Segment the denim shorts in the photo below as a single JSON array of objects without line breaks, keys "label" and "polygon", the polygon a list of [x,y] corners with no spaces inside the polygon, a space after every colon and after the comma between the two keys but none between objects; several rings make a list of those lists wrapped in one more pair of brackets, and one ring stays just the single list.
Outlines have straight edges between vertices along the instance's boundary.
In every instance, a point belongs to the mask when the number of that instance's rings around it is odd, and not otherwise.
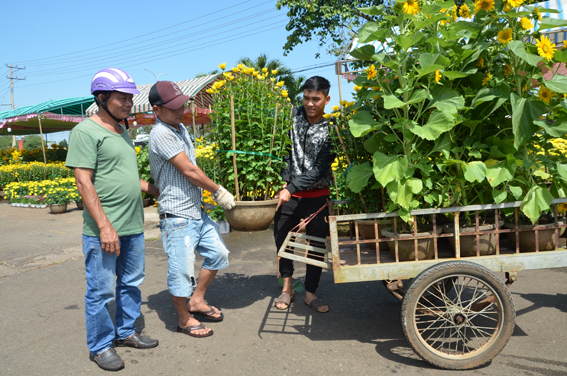
[{"label": "denim shorts", "polygon": [[160,228],[163,247],[168,257],[168,270],[167,283],[170,294],[176,297],[187,297],[191,296],[196,285],[195,272],[195,251],[205,258],[202,267],[209,270],[219,270],[225,268],[229,265],[228,258],[229,253],[218,230],[218,225],[210,219],[206,212],[202,210],[201,219],[167,218],[160,220]]}]

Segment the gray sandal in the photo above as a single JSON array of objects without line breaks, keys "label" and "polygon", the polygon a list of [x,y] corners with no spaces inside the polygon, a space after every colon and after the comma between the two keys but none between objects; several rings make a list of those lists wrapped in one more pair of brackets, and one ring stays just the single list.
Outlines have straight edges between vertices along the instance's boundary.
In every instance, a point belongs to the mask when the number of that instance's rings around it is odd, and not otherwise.
[{"label": "gray sandal", "polygon": [[[293,301],[295,294],[291,295],[287,293],[282,293],[275,301],[275,307],[280,310],[285,310],[289,308],[292,301]],[[282,308],[278,307],[277,303],[284,303],[285,307]]]},{"label": "gray sandal", "polygon": [[324,311],[319,310],[320,307],[327,306],[329,305],[322,300],[318,298],[315,298],[317,299],[313,299],[310,303],[305,302],[305,304],[314,310],[319,313],[326,313],[331,309],[329,308]]}]

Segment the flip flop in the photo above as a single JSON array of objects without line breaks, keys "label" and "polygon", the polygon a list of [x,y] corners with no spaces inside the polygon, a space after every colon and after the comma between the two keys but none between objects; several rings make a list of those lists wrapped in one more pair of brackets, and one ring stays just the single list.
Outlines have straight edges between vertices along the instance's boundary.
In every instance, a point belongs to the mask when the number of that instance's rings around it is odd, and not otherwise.
[{"label": "flip flop", "polygon": [[209,306],[211,309],[207,311],[189,311],[192,315],[197,316],[201,316],[208,319],[208,320],[218,322],[223,321],[224,317],[224,315],[219,309],[220,317],[214,317],[213,315],[216,313],[213,306]]},{"label": "flip flop", "polygon": [[207,337],[213,335],[213,331],[212,329],[208,332],[205,334],[200,335],[198,334],[193,334],[192,332],[199,330],[206,329],[206,327],[202,324],[198,324],[200,325],[187,326],[189,327],[182,328],[179,326],[177,326],[177,332],[183,333],[193,337],[200,338]]},{"label": "flip flop", "polygon": [[[280,310],[284,310],[288,309],[290,305],[294,298],[295,294],[291,295],[287,293],[282,293],[275,301],[275,307]],[[286,307],[280,308],[277,305],[277,303],[284,303]]]},{"label": "flip flop", "polygon": [[317,299],[313,299],[310,303],[305,302],[305,304],[314,310],[319,313],[327,313],[330,309],[330,308],[324,311],[320,311],[319,308],[321,308],[323,306],[327,306],[329,305],[322,300],[318,298],[315,298]]}]

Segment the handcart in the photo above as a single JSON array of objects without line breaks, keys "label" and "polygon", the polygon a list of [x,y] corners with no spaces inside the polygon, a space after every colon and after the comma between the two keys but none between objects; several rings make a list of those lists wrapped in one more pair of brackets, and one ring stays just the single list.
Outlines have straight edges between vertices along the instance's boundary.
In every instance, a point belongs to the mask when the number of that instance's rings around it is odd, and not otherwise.
[{"label": "handcart", "polygon": [[[567,266],[567,250],[562,235],[567,225],[559,217],[558,206],[567,202],[567,198],[553,199],[554,223],[545,225],[523,226],[518,223],[520,202],[433,209],[413,210],[411,215],[415,223],[428,222],[432,230],[428,233],[399,234],[397,230],[400,219],[397,213],[383,213],[334,215],[332,205],[329,218],[330,236],[324,239],[290,231],[277,256],[322,267],[333,271],[335,283],[357,282],[382,280],[388,291],[401,300],[401,323],[404,334],[410,346],[423,360],[437,367],[448,369],[471,369],[489,362],[505,347],[515,327],[515,308],[508,286],[518,279],[518,272],[524,270],[563,267]],[[486,230],[478,213],[494,212],[493,229]],[[465,213],[474,219],[474,225],[463,231],[458,218]],[[514,211],[514,222],[503,226],[500,216],[501,210]],[[388,231],[381,230],[384,221],[389,221],[392,234],[388,238],[382,235]],[[362,228],[370,223],[373,236],[362,238]],[[445,213],[452,213],[453,221],[444,227],[439,221],[446,218]],[[404,260],[408,246],[413,247],[412,260]],[[506,281],[502,281],[494,272],[504,272]],[[427,252],[432,253],[430,259],[422,259]],[[521,240],[527,240],[528,246],[521,245]]]}]

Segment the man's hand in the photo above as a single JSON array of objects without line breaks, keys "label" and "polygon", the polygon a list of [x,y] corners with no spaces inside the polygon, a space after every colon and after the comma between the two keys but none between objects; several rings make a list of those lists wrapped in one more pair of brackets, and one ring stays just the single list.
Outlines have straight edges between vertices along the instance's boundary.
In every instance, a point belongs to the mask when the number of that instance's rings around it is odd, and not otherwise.
[{"label": "man's hand", "polygon": [[281,205],[287,202],[291,199],[291,193],[286,189],[282,189],[282,190],[279,194],[279,200],[276,208],[276,212],[277,212]]},{"label": "man's hand", "polygon": [[100,232],[101,249],[111,255],[116,254],[117,258],[120,254],[120,247],[119,238],[114,228],[110,224],[102,228]]},{"label": "man's hand", "polygon": [[216,192],[212,194],[212,197],[216,203],[223,207],[223,209],[228,210],[232,209],[235,205],[234,196],[225,189],[224,187],[220,186],[220,187]]}]

